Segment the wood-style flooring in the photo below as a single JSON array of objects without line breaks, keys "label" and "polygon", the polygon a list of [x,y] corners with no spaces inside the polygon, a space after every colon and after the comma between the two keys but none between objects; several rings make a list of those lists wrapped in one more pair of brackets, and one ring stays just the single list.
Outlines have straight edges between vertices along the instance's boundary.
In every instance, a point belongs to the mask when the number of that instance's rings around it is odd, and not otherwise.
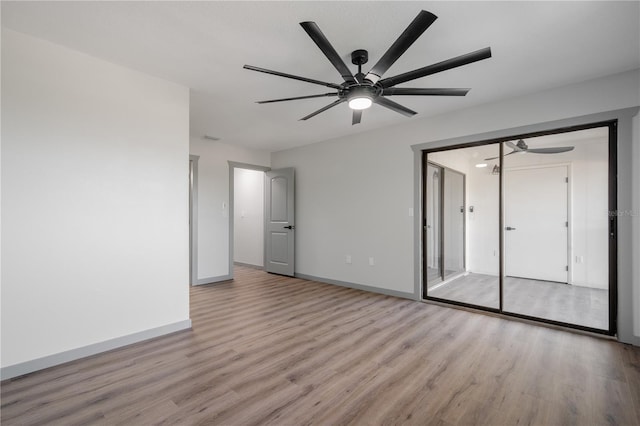
[{"label": "wood-style flooring", "polygon": [[148,425],[152,424],[289,425],[396,424],[419,425],[505,425],[528,424],[551,425],[635,425],[640,421],[640,349],[603,339],[455,309],[308,281],[266,274],[262,271],[238,267],[234,282],[191,288],[192,329],[3,382],[1,386],[1,425]]},{"label": "wood-style flooring", "polygon": [[[609,330],[609,290],[598,289],[545,281],[510,277],[505,277],[504,284],[504,311],[515,313],[603,330]],[[498,309],[499,305],[499,282],[497,276],[470,273],[440,285],[434,289],[428,289],[428,294],[433,297]]]}]

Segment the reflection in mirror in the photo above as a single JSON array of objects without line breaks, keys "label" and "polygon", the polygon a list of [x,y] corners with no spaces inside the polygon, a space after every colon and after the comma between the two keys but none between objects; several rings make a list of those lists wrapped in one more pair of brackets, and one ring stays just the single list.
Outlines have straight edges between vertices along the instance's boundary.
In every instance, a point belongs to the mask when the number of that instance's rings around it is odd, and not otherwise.
[{"label": "reflection in mirror", "polygon": [[505,246],[504,311],[582,326],[605,330],[609,329],[608,200],[608,127],[597,128],[504,142],[504,240]]},{"label": "reflection in mirror", "polygon": [[440,238],[441,238],[440,216],[441,208],[440,202],[441,198],[440,183],[440,179],[442,172],[441,167],[431,164],[427,164],[426,187],[426,204],[425,209],[426,213],[426,228],[425,232],[426,250],[426,274],[428,285],[432,286],[442,281],[442,258],[440,250],[441,246]]},{"label": "reflection in mirror", "polygon": [[[499,308],[499,174],[494,174],[494,166],[498,166],[499,144],[482,146],[428,153],[426,157],[425,192],[425,203],[424,256],[426,292],[427,297],[440,299],[495,309]],[[484,159],[497,157],[490,161]]]}]

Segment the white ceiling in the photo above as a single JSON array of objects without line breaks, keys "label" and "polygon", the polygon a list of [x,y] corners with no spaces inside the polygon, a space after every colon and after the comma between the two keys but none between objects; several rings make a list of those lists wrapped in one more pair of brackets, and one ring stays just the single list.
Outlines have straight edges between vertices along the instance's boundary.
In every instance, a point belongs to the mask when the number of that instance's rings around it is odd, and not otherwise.
[{"label": "white ceiling", "polygon": [[[2,1],[2,26],[33,35],[191,88],[191,137],[213,135],[227,143],[273,151],[298,146],[521,95],[628,70],[640,68],[640,2],[550,2],[442,2],[360,2],[353,1],[329,2],[16,2]],[[258,106],[254,101],[329,92],[328,88],[241,69],[244,63],[339,84],[341,77],[297,23],[309,20],[315,21],[349,66],[351,50],[368,49],[371,67],[422,8],[440,17],[384,76],[395,75],[488,46],[492,48],[493,58],[406,83],[402,87],[472,87],[467,97],[394,97],[394,100],[420,113],[411,119],[375,105],[364,113],[362,123],[351,127],[351,112],[345,103],[304,122],[298,119],[332,101],[329,97]]]}]

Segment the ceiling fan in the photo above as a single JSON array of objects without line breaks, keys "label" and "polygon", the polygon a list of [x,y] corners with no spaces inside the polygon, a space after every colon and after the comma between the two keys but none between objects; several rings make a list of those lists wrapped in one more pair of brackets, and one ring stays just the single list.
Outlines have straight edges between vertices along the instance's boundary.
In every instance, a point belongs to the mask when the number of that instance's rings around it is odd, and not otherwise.
[{"label": "ceiling fan", "polygon": [[[504,143],[514,151],[508,153],[503,156],[505,156],[517,153],[524,153],[547,154],[556,154],[571,151],[575,148],[573,146],[561,147],[537,148],[529,148],[527,144],[521,139],[515,144],[510,141]],[[486,158],[485,161],[493,160],[499,158],[499,156],[497,157]]]},{"label": "ceiling fan", "polygon": [[349,107],[353,110],[352,125],[360,123],[363,110],[368,108],[374,103],[409,117],[414,116],[416,112],[389,99],[392,96],[465,96],[470,89],[466,88],[397,88],[396,85],[492,57],[489,47],[411,71],[383,79],[382,76],[437,18],[433,13],[422,10],[367,74],[362,73],[362,66],[368,62],[368,51],[363,49],[354,50],[351,54],[352,63],[358,66],[358,71],[354,76],[315,22],[300,22],[302,27],[341,75],[344,81],[339,84],[326,82],[244,64],[244,69],[246,69],[297,80],[332,88],[335,92],[262,101],[256,102],[260,104],[323,97],[338,97],[334,102],[300,119],[306,120],[344,102],[348,102]]}]

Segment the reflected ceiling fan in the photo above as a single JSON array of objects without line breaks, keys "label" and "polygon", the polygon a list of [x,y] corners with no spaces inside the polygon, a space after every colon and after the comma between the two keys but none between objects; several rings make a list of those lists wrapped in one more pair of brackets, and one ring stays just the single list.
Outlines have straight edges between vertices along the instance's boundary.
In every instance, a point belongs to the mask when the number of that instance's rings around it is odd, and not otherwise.
[{"label": "reflected ceiling fan", "polygon": [[[561,147],[537,148],[529,148],[527,144],[521,139],[515,144],[510,141],[504,143],[514,151],[508,153],[503,156],[505,156],[517,153],[524,153],[547,154],[556,154],[571,151],[575,148],[573,146]],[[485,161],[495,160],[499,158],[499,156],[497,157],[486,158]]]},{"label": "reflected ceiling fan", "polygon": [[358,66],[358,71],[354,76],[314,21],[299,23],[345,80],[340,84],[321,81],[244,64],[246,69],[329,87],[337,91],[322,94],[276,99],[256,102],[260,104],[323,97],[338,97],[334,102],[300,119],[306,120],[344,102],[348,102],[349,107],[353,110],[352,125],[360,123],[363,110],[368,108],[374,103],[409,117],[414,116],[416,112],[387,98],[393,96],[465,96],[470,89],[466,88],[397,88],[396,85],[492,57],[489,47],[395,76],[382,79],[383,75],[397,60],[422,34],[437,18],[433,13],[422,10],[367,74],[362,73],[362,66],[368,62],[368,51],[361,49],[351,52],[352,63]]}]

